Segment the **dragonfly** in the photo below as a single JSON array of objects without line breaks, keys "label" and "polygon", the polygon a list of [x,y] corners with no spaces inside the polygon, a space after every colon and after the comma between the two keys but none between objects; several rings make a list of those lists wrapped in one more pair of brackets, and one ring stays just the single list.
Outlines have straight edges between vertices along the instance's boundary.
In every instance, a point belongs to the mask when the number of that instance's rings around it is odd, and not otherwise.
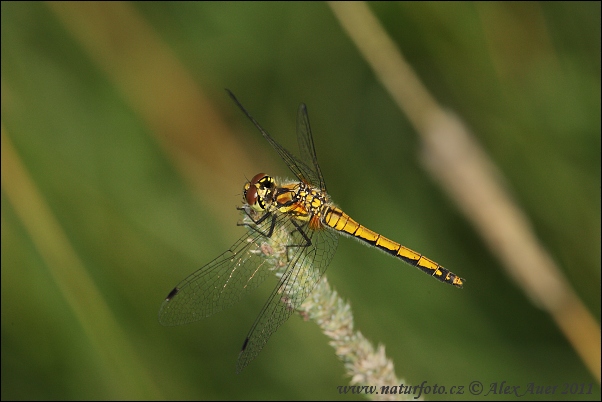
[{"label": "dragonfly", "polygon": [[439,281],[461,288],[465,280],[428,258],[361,225],[335,205],[329,196],[317,158],[306,105],[302,103],[298,108],[296,129],[300,158],[296,157],[275,141],[242,105],[231,91],[226,90],[235,103],[256,127],[284,161],[297,179],[281,181],[264,173],[259,173],[243,185],[243,205],[236,209],[241,210],[242,219],[237,225],[247,227],[247,232],[225,252],[184,279],[165,298],[159,312],[159,323],[168,326],[190,323],[212,315],[234,305],[271,275],[276,274],[279,280],[246,337],[238,358],[236,370],[239,374],[261,351],[270,337],[306,299],[323,275],[334,255],[341,234],[354,238],[418,268]]}]

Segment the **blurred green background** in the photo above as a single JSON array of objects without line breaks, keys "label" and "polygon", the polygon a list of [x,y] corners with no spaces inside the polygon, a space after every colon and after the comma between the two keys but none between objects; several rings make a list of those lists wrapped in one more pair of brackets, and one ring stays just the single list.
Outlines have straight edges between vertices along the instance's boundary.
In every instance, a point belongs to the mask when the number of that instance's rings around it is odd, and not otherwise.
[{"label": "blurred green background", "polygon": [[[336,386],[349,384],[342,367],[316,325],[295,315],[275,333],[257,359],[239,376],[234,365],[242,342],[275,282],[274,278],[238,305],[211,318],[182,327],[161,327],[156,316],[163,298],[183,278],[228,248],[244,231],[236,226],[243,182],[260,171],[291,177],[283,163],[223,90],[229,87],[260,123],[286,147],[296,152],[295,121],[298,103],[307,103],[322,169],[335,202],[359,222],[430,257],[468,280],[462,291],[444,285],[379,252],[344,237],[327,273],[331,285],[353,304],[357,328],[373,342],[384,344],[399,376],[411,384],[467,385],[472,381],[546,385],[593,384],[591,395],[532,395],[526,399],[600,399],[600,387],[549,316],[534,306],[511,280],[464,217],[420,165],[418,138],[324,3],[212,3],[58,4],[1,2],[2,128],[35,187],[40,205],[21,199],[26,219],[8,198],[3,170],[2,209],[2,399],[362,399],[358,396],[339,395]],[[506,178],[508,187],[530,218],[535,231],[593,315],[600,323],[600,2],[584,3],[374,3],[369,5],[437,100],[464,119]],[[425,395],[429,400],[448,400],[449,395]],[[512,396],[488,395],[492,399],[516,399]],[[55,230],[42,223],[51,218]]]}]

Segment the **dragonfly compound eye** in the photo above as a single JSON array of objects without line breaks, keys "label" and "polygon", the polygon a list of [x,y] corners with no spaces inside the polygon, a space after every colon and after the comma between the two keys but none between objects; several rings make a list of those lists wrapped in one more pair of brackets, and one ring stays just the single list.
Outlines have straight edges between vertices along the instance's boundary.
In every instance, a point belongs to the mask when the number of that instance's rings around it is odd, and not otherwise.
[{"label": "dragonfly compound eye", "polygon": [[269,201],[273,195],[274,190],[276,187],[275,180],[270,176],[263,173],[259,173],[252,178],[249,182],[245,184],[244,191],[244,198],[247,204],[257,211],[262,211],[266,210]]},{"label": "dragonfly compound eye", "polygon": [[256,174],[250,181],[249,184],[252,186],[256,184],[257,183],[259,183],[266,178],[269,178],[269,176],[264,173],[258,173],[260,174]]},{"label": "dragonfly compound eye", "polygon": [[245,200],[250,206],[254,206],[257,202],[258,198],[257,188],[254,184],[248,183],[245,186],[244,192],[244,196]]}]

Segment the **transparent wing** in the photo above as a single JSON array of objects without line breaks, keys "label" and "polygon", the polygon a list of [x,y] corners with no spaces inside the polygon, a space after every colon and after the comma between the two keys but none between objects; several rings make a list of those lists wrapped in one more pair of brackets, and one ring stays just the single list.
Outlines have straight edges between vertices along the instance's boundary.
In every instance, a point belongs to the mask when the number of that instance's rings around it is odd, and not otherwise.
[{"label": "transparent wing", "polygon": [[319,166],[316,153],[306,105],[302,102],[299,106],[297,116],[297,137],[301,158],[306,164],[312,168],[312,172],[315,176],[314,180],[317,181],[310,183],[315,186],[319,186],[320,190],[326,191],[324,179]]},{"label": "transparent wing", "polygon": [[288,262],[285,269],[280,271],[281,279],[267,301],[245,340],[237,362],[237,372],[239,373],[256,357],[265,345],[272,334],[281,326],[309,295],[326,270],[336,250],[339,235],[333,231],[308,229],[307,224],[302,227],[297,223],[289,219],[288,223],[278,229],[279,233],[272,236],[269,250],[283,250],[279,242],[286,241],[289,247],[284,247]]},{"label": "transparent wing", "polygon": [[161,324],[168,326],[178,325],[192,322],[212,315],[231,306],[237,302],[251,290],[259,286],[277,265],[265,256],[266,238],[265,234],[269,233],[273,224],[275,228],[287,217],[280,215],[270,215],[259,224],[239,239],[231,248],[209,263],[193,273],[177,285],[168,295],[162,305],[159,312],[159,320]]},{"label": "transparent wing", "polygon": [[[317,166],[317,159],[314,165],[314,158],[305,161],[302,161],[296,157],[275,141],[267,132],[250,114],[242,105],[234,95],[232,92],[227,89],[225,89],[237,105],[253,123],[262,134],[264,137],[272,146],[299,180],[322,189],[323,180],[320,173],[312,167]],[[310,142],[313,150],[313,141],[311,138],[311,131],[309,131],[309,122],[305,113],[305,120],[307,123],[307,127],[310,138]],[[301,155],[305,159],[306,155]],[[315,157],[315,151],[313,153]]]}]

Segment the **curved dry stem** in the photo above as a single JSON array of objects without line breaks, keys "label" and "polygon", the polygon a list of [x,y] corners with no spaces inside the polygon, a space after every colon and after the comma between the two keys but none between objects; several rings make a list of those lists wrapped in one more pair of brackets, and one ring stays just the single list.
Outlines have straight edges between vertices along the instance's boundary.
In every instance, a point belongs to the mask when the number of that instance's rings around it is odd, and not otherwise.
[{"label": "curved dry stem", "polygon": [[411,122],[422,139],[423,151],[423,160],[428,170],[442,185],[466,216],[520,287],[536,305],[550,313],[559,327],[595,378],[600,382],[601,375],[600,362],[600,327],[568,283],[561,271],[547,252],[534,233],[526,215],[513,199],[505,187],[500,173],[459,117],[441,108],[403,57],[400,51],[364,2],[329,2],[330,7],[347,33],[385,88]]},{"label": "curved dry stem", "polygon": [[[401,386],[405,382],[396,377],[393,363],[385,354],[385,347],[381,344],[376,348],[358,331],[354,331],[354,321],[351,306],[340,297],[336,291],[331,288],[325,276],[320,281],[311,294],[300,307],[298,311],[301,315],[316,322],[320,327],[323,333],[330,338],[330,344],[335,350],[336,354],[344,364],[346,372],[351,378],[351,385],[368,386],[367,391],[360,393],[369,398],[375,400],[415,400],[415,394],[403,392]],[[393,390],[397,393],[383,393],[383,387],[389,387],[389,391]],[[404,389],[411,390],[404,385]]]}]

